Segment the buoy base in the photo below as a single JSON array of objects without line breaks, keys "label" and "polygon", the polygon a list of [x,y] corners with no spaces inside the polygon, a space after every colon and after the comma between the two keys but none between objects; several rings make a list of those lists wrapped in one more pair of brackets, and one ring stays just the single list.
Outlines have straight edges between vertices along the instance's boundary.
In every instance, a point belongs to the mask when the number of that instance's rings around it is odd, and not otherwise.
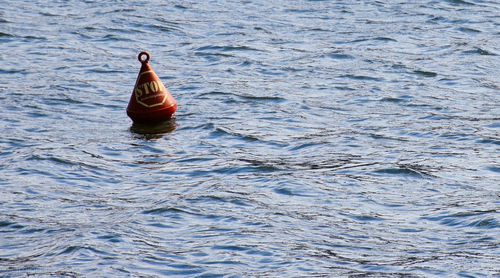
[{"label": "buoy base", "polygon": [[127,115],[131,118],[134,123],[147,124],[152,124],[157,123],[171,119],[177,107],[177,104],[175,104],[165,109],[164,109],[152,111],[140,111],[142,112],[131,111],[127,108]]}]

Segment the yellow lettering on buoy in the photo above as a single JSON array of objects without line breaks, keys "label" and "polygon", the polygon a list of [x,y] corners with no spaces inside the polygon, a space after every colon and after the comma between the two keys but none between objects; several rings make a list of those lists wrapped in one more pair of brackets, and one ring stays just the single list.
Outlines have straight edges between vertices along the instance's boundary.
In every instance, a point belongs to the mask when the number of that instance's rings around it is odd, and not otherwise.
[{"label": "yellow lettering on buoy", "polygon": [[159,87],[156,81],[154,81],[154,80],[149,83],[149,84],[151,91],[156,92],[158,91]]},{"label": "yellow lettering on buoy", "polygon": [[147,85],[148,85],[147,82],[142,84],[141,85],[145,91],[145,94],[148,95],[149,93],[149,89]]},{"label": "yellow lettering on buoy", "polygon": [[163,84],[158,84],[158,82],[154,81],[150,81],[152,82],[146,82],[141,84],[136,87],[134,91],[136,96],[139,97],[143,95],[143,94],[147,95],[151,92],[152,93],[156,93],[162,90],[162,88],[164,88]]},{"label": "yellow lettering on buoy", "polygon": [[141,89],[137,88],[139,87],[137,86],[134,91],[136,96],[137,97],[138,97],[142,96],[142,92],[143,93]]}]

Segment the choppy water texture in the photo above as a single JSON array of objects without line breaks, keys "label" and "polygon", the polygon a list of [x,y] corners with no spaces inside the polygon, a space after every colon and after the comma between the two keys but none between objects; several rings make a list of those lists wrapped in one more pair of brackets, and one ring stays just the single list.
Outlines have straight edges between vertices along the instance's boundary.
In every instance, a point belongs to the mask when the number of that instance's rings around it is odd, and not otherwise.
[{"label": "choppy water texture", "polygon": [[[27,1],[2,0],[0,23],[0,276],[127,277],[185,276],[194,277],[457,277],[500,277],[500,4],[496,1],[467,0],[429,1],[109,1]],[[153,128],[133,125],[125,112],[140,65],[136,55],[144,49],[151,54],[150,64],[180,105],[175,120]]]}]

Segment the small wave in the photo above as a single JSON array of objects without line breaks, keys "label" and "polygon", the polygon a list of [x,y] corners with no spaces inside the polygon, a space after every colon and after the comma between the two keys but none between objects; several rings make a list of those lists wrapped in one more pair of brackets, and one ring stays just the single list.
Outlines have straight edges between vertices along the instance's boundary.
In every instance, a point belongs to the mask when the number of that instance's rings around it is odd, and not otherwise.
[{"label": "small wave", "polygon": [[241,246],[233,245],[216,245],[211,248],[211,249],[216,250],[221,250],[238,251],[246,251],[250,249],[251,248]]},{"label": "small wave", "polygon": [[217,59],[217,57],[233,57],[235,56],[230,54],[217,52],[218,53],[200,52],[195,52],[194,54],[197,56],[204,57],[211,61],[216,61]]},{"label": "small wave", "polygon": [[289,187],[278,187],[273,190],[275,193],[287,196],[307,197],[313,197],[316,195],[308,193],[307,192],[307,191],[299,189],[300,188],[294,189],[293,189]]},{"label": "small wave", "polygon": [[7,227],[14,229],[22,229],[26,226],[16,223],[17,222],[4,221],[0,221],[0,229],[3,229]]},{"label": "small wave", "polygon": [[346,74],[348,75],[342,75],[339,77],[343,78],[347,78],[356,80],[367,81],[376,81],[380,82],[383,81],[383,78],[373,77],[372,76],[358,75]]},{"label": "small wave", "polygon": [[8,33],[0,32],[0,38],[3,37],[16,37],[13,35]]},{"label": "small wave", "polygon": [[419,70],[414,70],[413,73],[419,75],[419,76],[428,77],[436,77],[438,74],[434,72]]},{"label": "small wave", "polygon": [[345,60],[355,59],[355,57],[351,55],[339,53],[330,53],[332,54],[328,54],[328,58],[329,57],[334,59]]},{"label": "small wave", "polygon": [[471,28],[463,27],[458,28],[459,31],[466,33],[473,33],[471,34],[477,33],[481,33],[481,31]]},{"label": "small wave", "polygon": [[379,169],[374,171],[377,173],[387,174],[396,175],[406,175],[419,177],[423,177],[423,176],[420,172],[407,168],[385,168],[383,169]]},{"label": "small wave", "polygon": [[287,99],[281,97],[275,96],[263,96],[248,94],[239,94],[231,92],[213,91],[212,91],[205,93],[201,93],[200,96],[223,96],[227,98],[228,97],[236,97],[242,100],[246,100],[268,102],[272,102],[276,103],[283,102]]},{"label": "small wave", "polygon": [[0,69],[0,74],[9,74],[22,73],[26,73],[26,70],[22,69]]},{"label": "small wave", "polygon": [[392,38],[384,37],[377,37],[373,39],[375,40],[382,41],[387,41],[396,42],[398,41]]},{"label": "small wave", "polygon": [[380,100],[382,102],[388,102],[397,103],[407,101],[403,99],[402,98],[392,97],[385,97]]},{"label": "small wave", "polygon": [[500,173],[500,166],[491,166],[487,167],[487,169],[493,172]]},{"label": "small wave", "polygon": [[323,160],[319,160],[316,158],[301,157],[297,158],[280,158],[274,159],[266,158],[262,159],[254,158],[240,158],[239,160],[249,163],[260,168],[272,170],[337,170],[360,167],[372,165],[374,163],[364,163],[355,157],[340,157],[336,159]]},{"label": "small wave", "polygon": [[398,165],[398,167],[391,168],[387,168],[379,169],[374,171],[375,173],[395,175],[399,175],[415,177],[423,178],[428,177],[436,177],[430,172],[438,170],[423,165],[413,164],[410,164],[406,165]]},{"label": "small wave", "polygon": [[124,73],[127,71],[115,69],[98,68],[95,68],[87,70],[87,73],[91,74],[92,73],[99,73],[97,74],[104,73],[113,74],[120,73]]},{"label": "small wave", "polygon": [[166,32],[166,33],[178,31],[182,31],[183,30],[178,27],[178,24],[171,22],[167,22],[168,26],[164,25],[155,24],[151,24],[147,26],[144,26],[150,29],[157,30],[160,32]]},{"label": "small wave", "polygon": [[377,134],[370,134],[369,136],[372,138],[379,140],[391,140],[404,142],[408,141],[408,139],[400,137],[393,137],[385,135]]},{"label": "small wave", "polygon": [[199,51],[212,50],[217,50],[226,52],[235,51],[261,51],[261,50],[254,48],[246,46],[221,46],[213,45],[210,45],[206,46],[200,47],[195,50]]},{"label": "small wave", "polygon": [[99,39],[96,40],[104,42],[110,41],[114,41],[119,42],[117,41],[124,42],[131,42],[134,40],[127,38],[122,37],[124,36],[119,36],[116,34],[109,34],[105,35]]},{"label": "small wave", "polygon": [[448,2],[455,5],[462,5],[473,6],[476,4],[467,1],[461,0],[445,0]]},{"label": "small wave", "polygon": [[484,229],[495,229],[500,227],[498,220],[493,216],[489,217],[490,214],[495,214],[498,212],[495,210],[474,210],[470,211],[466,211],[456,212],[435,216],[425,216],[421,218],[423,219],[438,222],[443,225],[454,227],[456,226],[461,227],[472,227]]},{"label": "small wave", "polygon": [[482,139],[476,142],[479,142],[477,143],[485,144],[489,144],[500,145],[500,140],[494,139]]},{"label": "small wave", "polygon": [[196,213],[190,212],[190,211],[174,207],[160,207],[162,208],[158,208],[146,210],[141,213],[146,214],[150,214],[161,215],[165,214],[172,215],[186,214],[197,215]]},{"label": "small wave", "polygon": [[490,51],[482,49],[483,48],[476,47],[475,49],[471,50],[464,51],[465,54],[476,54],[488,56],[496,56],[498,55]]},{"label": "small wave", "polygon": [[189,199],[185,199],[191,203],[225,203],[234,204],[238,206],[249,206],[251,201],[252,201],[251,198],[241,198],[237,196],[227,196],[229,197],[223,196],[208,195],[206,196],[200,196],[196,198]]},{"label": "small wave", "polygon": [[340,215],[345,216],[352,219],[363,222],[372,221],[381,221],[385,220],[384,218],[378,215],[374,214],[355,214],[343,212],[339,212]]},{"label": "small wave", "polygon": [[220,128],[216,128],[212,133],[213,136],[217,136],[227,134],[225,135],[230,135],[239,137],[245,141],[256,142],[254,141],[259,141],[261,140],[257,137],[253,135],[248,135],[244,134],[224,129],[226,128],[222,128],[218,127]]}]

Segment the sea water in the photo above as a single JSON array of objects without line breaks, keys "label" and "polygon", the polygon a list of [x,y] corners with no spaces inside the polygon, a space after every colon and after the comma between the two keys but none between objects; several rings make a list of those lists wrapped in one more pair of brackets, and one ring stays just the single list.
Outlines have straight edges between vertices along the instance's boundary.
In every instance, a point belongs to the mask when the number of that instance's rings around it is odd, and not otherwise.
[{"label": "sea water", "polygon": [[[500,276],[500,4],[496,1],[481,0],[405,1],[281,1],[270,0],[226,1],[24,1],[2,0],[0,14],[0,271],[2,277],[490,277]],[[151,54],[150,65],[179,103],[175,119],[154,127],[133,125],[125,112],[140,66],[136,55],[145,50]]]}]

